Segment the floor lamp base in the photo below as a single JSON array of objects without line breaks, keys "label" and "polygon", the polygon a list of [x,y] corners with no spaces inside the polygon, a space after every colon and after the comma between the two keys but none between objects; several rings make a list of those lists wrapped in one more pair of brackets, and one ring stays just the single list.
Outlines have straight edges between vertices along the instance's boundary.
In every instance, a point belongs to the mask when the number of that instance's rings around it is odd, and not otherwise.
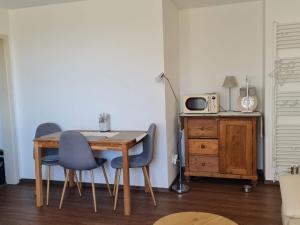
[{"label": "floor lamp base", "polygon": [[181,182],[177,182],[179,183],[172,185],[171,190],[177,193],[177,194],[181,194],[186,193],[190,191],[190,187],[187,185]]}]

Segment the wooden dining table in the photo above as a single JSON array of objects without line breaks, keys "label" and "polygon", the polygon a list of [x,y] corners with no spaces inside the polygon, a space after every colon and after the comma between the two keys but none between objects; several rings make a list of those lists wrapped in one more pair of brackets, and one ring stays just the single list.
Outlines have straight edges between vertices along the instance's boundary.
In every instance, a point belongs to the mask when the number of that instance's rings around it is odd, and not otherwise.
[{"label": "wooden dining table", "polygon": [[[124,206],[124,215],[131,215],[131,207],[130,184],[129,165],[128,154],[129,150],[140,142],[145,135],[146,137],[146,131],[112,131],[115,135],[111,137],[111,135],[102,135],[97,133],[97,131],[80,131],[85,135],[88,142],[93,151],[121,151],[123,160],[123,172]],[[54,148],[58,149],[59,145],[60,137],[62,132],[55,133],[37,138],[34,139],[35,168],[36,206],[41,208],[43,205],[43,196],[42,173],[42,169],[41,158],[43,149],[50,148]]]}]

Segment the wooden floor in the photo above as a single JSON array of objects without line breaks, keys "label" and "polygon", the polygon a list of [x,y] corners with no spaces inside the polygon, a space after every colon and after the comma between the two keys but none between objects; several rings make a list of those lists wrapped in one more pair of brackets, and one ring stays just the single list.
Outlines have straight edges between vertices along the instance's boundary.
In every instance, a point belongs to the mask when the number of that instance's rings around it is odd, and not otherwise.
[{"label": "wooden floor", "polygon": [[150,195],[140,191],[132,191],[133,215],[128,217],[123,216],[123,208],[122,193],[120,192],[120,198],[117,212],[113,211],[112,199],[108,198],[108,192],[104,189],[96,189],[99,213],[93,213],[91,192],[88,187],[83,189],[83,197],[80,198],[75,188],[67,190],[64,206],[60,212],[58,209],[59,199],[63,185],[57,184],[51,186],[50,206],[39,209],[35,207],[34,190],[34,183],[23,183],[17,186],[8,186],[0,188],[0,225],[61,225],[59,224],[77,225],[151,225],[159,218],[169,214],[184,211],[199,211],[213,213],[228,217],[240,225],[281,225],[280,209],[281,201],[279,187],[275,185],[258,184],[254,192],[249,194],[241,192],[241,185],[233,181],[214,180],[206,179],[199,179],[197,180],[192,180],[190,184],[192,191],[186,195],[178,196],[172,192],[161,192],[156,194],[158,205],[157,207],[153,207]]}]

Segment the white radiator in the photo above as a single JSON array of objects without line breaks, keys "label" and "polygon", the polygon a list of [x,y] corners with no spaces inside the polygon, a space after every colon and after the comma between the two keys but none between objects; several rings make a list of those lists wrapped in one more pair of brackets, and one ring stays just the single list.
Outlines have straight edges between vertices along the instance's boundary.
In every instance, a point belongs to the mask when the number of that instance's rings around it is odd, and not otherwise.
[{"label": "white radiator", "polygon": [[273,165],[276,169],[275,178],[280,173],[290,172],[292,166],[300,166],[300,23],[280,23],[274,22],[274,69],[272,73],[273,79],[273,130]]}]

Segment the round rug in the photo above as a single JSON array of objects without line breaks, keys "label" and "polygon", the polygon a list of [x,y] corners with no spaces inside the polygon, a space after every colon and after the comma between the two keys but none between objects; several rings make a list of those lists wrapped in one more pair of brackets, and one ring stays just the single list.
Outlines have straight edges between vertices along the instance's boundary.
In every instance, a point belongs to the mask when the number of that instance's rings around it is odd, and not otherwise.
[{"label": "round rug", "polygon": [[224,217],[214,214],[199,212],[180,212],[182,213],[177,213],[169,215],[160,219],[153,224],[154,225],[238,225],[238,224]]}]

